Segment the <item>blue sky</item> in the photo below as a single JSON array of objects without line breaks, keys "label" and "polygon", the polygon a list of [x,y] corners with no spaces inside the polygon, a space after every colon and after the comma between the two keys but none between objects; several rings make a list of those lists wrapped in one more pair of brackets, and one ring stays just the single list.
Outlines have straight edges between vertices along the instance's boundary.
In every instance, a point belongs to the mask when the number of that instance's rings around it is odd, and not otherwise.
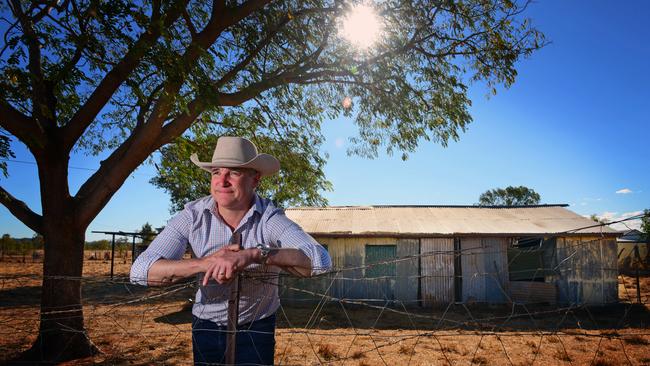
[{"label": "blue sky", "polygon": [[[325,122],[323,131],[327,139],[322,149],[330,155],[325,171],[335,190],[324,194],[332,205],[411,204],[474,204],[484,190],[511,185],[526,185],[540,193],[543,203],[569,203],[571,210],[583,215],[596,214],[609,219],[621,218],[650,207],[650,150],[646,147],[650,133],[650,74],[648,66],[650,58],[650,2],[642,0],[615,1],[589,1],[543,0],[532,4],[527,14],[552,43],[519,64],[517,81],[510,89],[499,88],[496,96],[485,98],[488,90],[477,84],[470,89],[471,111],[474,121],[458,142],[452,142],[446,148],[430,143],[421,144],[406,162],[398,154],[371,160],[346,156],[347,139],[356,132],[351,120],[343,118]],[[132,175],[90,226],[87,239],[95,240],[109,237],[89,231],[137,230],[147,221],[155,227],[164,225],[170,217],[168,196],[147,182],[155,174],[152,166],[143,166]],[[13,143],[17,161],[9,162],[10,178],[0,178],[0,184],[35,210],[40,211],[36,170],[33,157],[19,144]],[[98,158],[76,155],[71,158],[70,182],[74,192],[98,165]],[[32,232],[0,205],[0,232],[17,237],[32,236]]]}]

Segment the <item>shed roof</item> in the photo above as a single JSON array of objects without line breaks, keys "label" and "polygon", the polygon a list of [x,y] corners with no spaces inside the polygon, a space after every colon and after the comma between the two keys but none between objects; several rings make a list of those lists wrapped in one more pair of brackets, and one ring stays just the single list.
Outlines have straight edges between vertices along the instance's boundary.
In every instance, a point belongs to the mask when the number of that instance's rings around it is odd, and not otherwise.
[{"label": "shed roof", "polygon": [[630,230],[626,230],[618,232],[622,235],[617,239],[619,241],[617,242],[641,243],[645,242],[644,235],[644,233],[638,230],[634,229]]},{"label": "shed roof", "polygon": [[568,205],[538,205],[534,206],[354,206],[290,208],[286,210],[286,215],[309,233],[316,236],[379,236],[422,237],[468,235],[477,234],[495,236],[556,235],[560,234],[568,236],[591,234],[614,236],[618,235],[616,231],[604,226],[599,226],[592,221],[565,208]]}]

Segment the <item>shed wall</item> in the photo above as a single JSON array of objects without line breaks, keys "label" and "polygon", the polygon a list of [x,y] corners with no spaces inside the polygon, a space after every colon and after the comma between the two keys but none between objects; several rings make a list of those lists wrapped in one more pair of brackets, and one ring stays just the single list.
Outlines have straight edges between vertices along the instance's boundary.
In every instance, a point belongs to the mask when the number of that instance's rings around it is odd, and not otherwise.
[{"label": "shed wall", "polygon": [[395,298],[406,305],[414,305],[418,303],[419,287],[420,278],[419,275],[419,263],[420,243],[418,239],[399,239],[397,245],[397,258],[406,258],[396,263]]},{"label": "shed wall", "polygon": [[352,299],[376,301],[395,300],[395,283],[398,276],[374,278],[365,278],[365,245],[397,245],[399,241],[395,238],[385,237],[374,237],[370,238],[358,237],[342,237],[338,238],[324,237],[316,237],[317,241],[326,246],[332,260],[333,270],[331,274],[315,278],[299,279],[286,276],[281,279],[280,295],[283,302],[294,303],[308,301],[318,301],[324,297],[339,299]]},{"label": "shed wall", "polygon": [[639,261],[639,258],[636,258],[635,247],[638,247],[639,255],[641,262],[647,262],[648,254],[648,244],[643,242],[617,242],[618,258],[618,268],[624,271],[631,271],[635,270],[637,265]]},{"label": "shed wall", "polygon": [[438,305],[445,305],[455,301],[454,296],[454,238],[421,238],[421,256],[420,260],[421,268],[421,297],[425,306]]},{"label": "shed wall", "polygon": [[508,301],[507,288],[508,277],[507,254],[508,239],[504,238],[461,238],[461,246],[462,290],[464,302],[477,302],[502,303]]},{"label": "shed wall", "polygon": [[[284,301],[320,300],[324,297],[338,299],[354,299],[379,303],[396,300],[405,304],[444,305],[454,301],[500,303],[511,302],[511,293],[520,294],[515,301],[520,301],[520,296],[531,297],[524,293],[533,287],[510,289],[507,250],[510,239],[493,237],[484,238],[468,237],[457,238],[460,242],[460,260],[454,263],[454,238],[399,239],[388,237],[319,237],[318,241],[327,247],[333,262],[334,271],[330,274],[309,279],[298,279],[286,277],[281,280],[281,295]],[[616,302],[618,298],[617,244],[614,238],[581,237],[557,238],[556,244],[544,249],[546,279],[546,283],[557,287],[557,300],[561,303],[602,304]],[[365,245],[396,245],[396,256],[404,259],[396,262],[394,275],[372,278],[365,277]],[[462,299],[455,299],[454,286],[460,280]],[[454,266],[460,266],[459,278],[454,278]]]},{"label": "shed wall", "polygon": [[580,304],[606,304],[616,302],[618,298],[617,246],[615,238],[584,237],[580,238],[566,237],[557,239],[557,272],[558,298],[561,303]]}]

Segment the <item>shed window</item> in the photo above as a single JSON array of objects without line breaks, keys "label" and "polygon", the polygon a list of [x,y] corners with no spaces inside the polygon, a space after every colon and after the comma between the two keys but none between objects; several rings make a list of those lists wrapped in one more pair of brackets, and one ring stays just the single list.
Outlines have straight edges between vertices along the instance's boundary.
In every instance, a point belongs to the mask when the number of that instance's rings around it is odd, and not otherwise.
[{"label": "shed window", "polygon": [[396,258],[396,245],[365,245],[365,264],[373,266],[365,268],[365,277],[372,278],[390,276],[394,277],[396,274],[396,263],[392,262],[373,265],[371,264],[376,263],[390,261]]},{"label": "shed window", "polygon": [[510,281],[534,281],[545,282],[546,276],[553,274],[552,258],[554,257],[556,242],[555,238],[526,237],[516,238],[513,244],[508,250],[509,275]]}]

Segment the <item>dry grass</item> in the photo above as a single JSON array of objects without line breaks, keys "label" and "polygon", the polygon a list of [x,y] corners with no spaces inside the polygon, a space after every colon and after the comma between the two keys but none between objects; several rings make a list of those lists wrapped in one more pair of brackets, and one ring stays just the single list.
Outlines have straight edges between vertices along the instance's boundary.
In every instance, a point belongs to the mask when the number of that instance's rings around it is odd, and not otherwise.
[{"label": "dry grass", "polygon": [[326,360],[331,360],[335,358],[338,358],[338,354],[336,352],[334,347],[330,344],[325,343],[325,344],[321,343],[318,347],[318,351],[317,349],[318,354]]},{"label": "dry grass", "polygon": [[526,339],[525,344],[534,349],[536,349],[538,343],[532,340],[527,340]]},{"label": "dry grass", "polygon": [[620,337],[620,333],[616,330],[610,329],[612,330],[605,330],[600,333],[604,336],[605,336],[613,338],[617,338]]},{"label": "dry grass", "polygon": [[472,360],[472,364],[479,365],[489,365],[488,359],[483,356],[477,356]]},{"label": "dry grass", "polygon": [[458,354],[460,353],[458,350],[457,346],[454,344],[448,344],[442,346],[442,351],[448,353],[454,353]]},{"label": "dry grass", "polygon": [[[276,334],[276,364],[291,365],[314,365],[320,363],[367,366],[382,364],[396,366],[409,363],[414,366],[445,364],[462,365],[500,365],[505,364],[528,365],[535,359],[535,365],[556,365],[566,363],[567,355],[572,365],[590,365],[596,356],[594,364],[605,366],[627,363],[626,355],[634,365],[650,364],[647,348],[650,338],[641,334],[650,322],[648,313],[630,313],[625,320],[626,327],[606,328],[612,324],[619,324],[623,313],[597,312],[575,315],[581,326],[571,325],[572,320],[559,325],[557,314],[536,319],[535,323],[519,320],[501,327],[501,319],[495,331],[488,332],[496,324],[484,323],[488,328],[477,328],[472,325],[465,328],[439,327],[425,317],[433,315],[431,309],[408,309],[425,316],[416,319],[419,331],[412,330],[411,318],[402,314],[389,317],[386,312],[373,327],[378,313],[363,306],[342,313],[340,303],[322,308],[323,314],[331,323],[317,328],[304,326],[314,311],[314,306],[294,307],[284,306],[279,313]],[[192,365],[189,299],[196,289],[159,297],[150,301],[128,302],[145,296],[160,293],[164,289],[127,288],[125,283],[107,281],[111,263],[96,260],[86,261],[84,269],[84,313],[89,336],[105,352],[96,357],[65,363],[69,366],[88,365],[140,365],[159,364]],[[5,330],[5,336],[0,338],[0,364],[5,364],[14,355],[30,346],[38,332],[38,311],[40,291],[40,263],[0,263],[0,274],[4,279],[0,288],[0,328]],[[487,319],[502,315],[494,309],[471,308],[473,317]],[[119,261],[115,269],[116,276],[127,276],[130,266]],[[467,317],[467,311],[448,312],[449,319],[465,321]],[[650,289],[650,277],[643,279],[641,289]],[[548,333],[540,340],[539,332]],[[350,326],[348,316],[355,327]],[[14,330],[11,337],[8,330]]]},{"label": "dry grass", "polygon": [[551,335],[552,336],[547,336],[546,339],[549,343],[559,343],[560,341],[559,337]]},{"label": "dry grass", "polygon": [[595,360],[592,365],[595,366],[615,366],[620,364],[619,362],[613,359],[609,358],[599,358]]},{"label": "dry grass", "polygon": [[399,354],[412,356],[413,355],[415,354],[415,350],[414,347],[411,347],[404,344],[401,344],[398,350]]},{"label": "dry grass", "polygon": [[628,344],[635,345],[647,345],[649,344],[648,340],[643,337],[643,336],[638,335],[635,335],[631,336],[627,336],[623,338],[624,342]]},{"label": "dry grass", "polygon": [[555,353],[555,358],[559,360],[567,362],[571,362],[572,360],[572,358],[567,354],[565,350],[561,349],[557,349]]}]

